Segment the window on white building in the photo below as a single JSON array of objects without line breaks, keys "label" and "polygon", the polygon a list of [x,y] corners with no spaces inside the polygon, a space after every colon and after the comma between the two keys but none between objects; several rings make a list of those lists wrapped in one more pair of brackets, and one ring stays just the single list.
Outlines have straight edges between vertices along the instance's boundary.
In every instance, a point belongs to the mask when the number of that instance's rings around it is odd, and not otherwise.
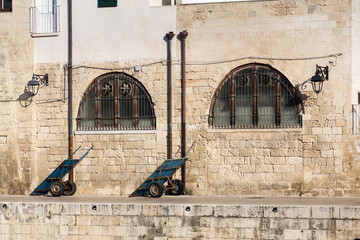
[{"label": "window on white building", "polygon": [[150,7],[166,6],[172,6],[176,5],[176,0],[149,0],[149,3]]},{"label": "window on white building", "polygon": [[247,1],[245,2],[254,1],[275,1],[273,0],[182,0],[182,4],[194,4],[211,3],[215,3],[232,2],[243,2]]},{"label": "window on white building", "polygon": [[33,36],[37,35],[37,34],[41,35],[52,34],[60,32],[60,8],[57,4],[57,0],[36,0],[34,6],[30,8],[30,31]]},{"label": "window on white building", "polygon": [[0,0],[1,1],[0,8],[0,12],[11,12],[12,10],[12,0]]},{"label": "window on white building", "polygon": [[117,0],[98,0],[98,8],[109,7],[117,7]]}]

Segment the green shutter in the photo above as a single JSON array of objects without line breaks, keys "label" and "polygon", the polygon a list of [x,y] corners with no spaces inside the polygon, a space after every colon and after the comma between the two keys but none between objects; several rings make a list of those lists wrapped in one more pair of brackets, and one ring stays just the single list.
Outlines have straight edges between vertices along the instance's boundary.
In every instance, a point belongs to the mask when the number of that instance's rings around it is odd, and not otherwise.
[{"label": "green shutter", "polygon": [[98,6],[99,8],[104,7],[117,7],[117,0],[98,0]]}]

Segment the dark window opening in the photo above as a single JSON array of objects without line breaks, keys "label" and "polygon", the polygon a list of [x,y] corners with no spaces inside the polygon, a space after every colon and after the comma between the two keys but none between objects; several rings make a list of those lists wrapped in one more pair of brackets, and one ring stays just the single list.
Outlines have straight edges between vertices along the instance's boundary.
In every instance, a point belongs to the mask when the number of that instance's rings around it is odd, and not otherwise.
[{"label": "dark window opening", "polygon": [[141,83],[131,76],[124,73],[111,73],[100,76],[94,81],[85,93],[80,104],[77,121],[77,130],[84,131],[111,130],[127,130],[150,129],[155,129],[156,125],[156,119],[154,111],[154,105],[149,94]]},{"label": "dark window opening", "polygon": [[117,7],[117,0],[98,0],[98,8],[109,7]]},{"label": "dark window opening", "polygon": [[0,11],[3,12],[11,12],[12,10],[12,0],[0,0]]},{"label": "dark window opening", "polygon": [[172,5],[173,0],[162,0],[162,5],[164,6],[168,6]]},{"label": "dark window opening", "polygon": [[302,105],[298,92],[287,79],[284,75],[267,65],[259,64],[249,64],[238,68],[229,73],[220,85],[215,94],[212,101],[209,118],[209,125],[213,128],[228,128],[232,129],[241,128],[282,128],[301,127],[302,121],[301,115]]}]

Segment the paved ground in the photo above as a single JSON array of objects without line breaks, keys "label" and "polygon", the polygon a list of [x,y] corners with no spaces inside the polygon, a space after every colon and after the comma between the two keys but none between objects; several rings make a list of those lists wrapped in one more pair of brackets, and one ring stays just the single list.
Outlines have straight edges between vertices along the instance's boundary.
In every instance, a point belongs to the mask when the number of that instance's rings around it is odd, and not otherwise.
[{"label": "paved ground", "polygon": [[44,196],[24,196],[4,195],[0,195],[0,204],[21,202],[20,203],[38,202],[49,203],[88,203],[107,204],[111,203],[120,204],[172,204],[207,205],[239,205],[290,206],[356,206],[360,207],[360,198],[338,198],[316,197],[249,197],[227,196],[164,196],[160,198],[140,197],[130,198],[126,196],[67,196],[58,197]]}]

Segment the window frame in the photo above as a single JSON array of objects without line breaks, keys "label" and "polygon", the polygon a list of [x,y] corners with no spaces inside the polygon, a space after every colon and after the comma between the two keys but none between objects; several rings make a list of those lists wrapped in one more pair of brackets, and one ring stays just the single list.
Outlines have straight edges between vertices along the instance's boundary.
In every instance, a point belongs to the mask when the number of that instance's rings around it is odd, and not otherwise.
[{"label": "window frame", "polygon": [[60,5],[57,4],[59,0],[48,0],[42,2],[42,6],[38,4],[30,7],[30,33],[32,37],[36,37],[55,36],[59,35],[60,31]]},{"label": "window frame", "polygon": [[[121,131],[156,130],[156,119],[154,107],[154,104],[149,93],[141,82],[132,76],[122,72],[113,72],[104,74],[94,79],[83,94],[78,110],[78,114],[76,120],[77,132],[97,132],[102,131],[106,132],[113,131]],[[88,100],[93,104],[94,112],[93,118],[88,118],[83,115],[87,106],[85,102],[90,95],[94,97]],[[106,80],[113,81],[113,85],[109,88],[114,90],[110,97],[104,96],[101,84],[110,83]],[[102,111],[102,104],[107,101],[113,101],[107,106],[110,106],[111,116],[106,116],[109,112]],[[124,89],[126,88],[120,82],[132,84],[130,90]],[[127,110],[126,114],[123,114],[122,106],[126,105],[130,106]],[[141,125],[142,118],[145,121],[149,121],[150,124],[145,126]],[[132,94],[127,99],[124,92],[124,91],[128,91]],[[89,127],[82,121],[87,119],[92,126]],[[133,124],[130,126],[121,125],[126,121]],[[113,121],[111,125],[107,125],[106,121]],[[141,101],[143,101],[143,105],[141,107]]]},{"label": "window frame", "polygon": [[[302,128],[302,120],[303,104],[300,91],[295,87],[291,83],[283,74],[270,66],[271,65],[256,63],[249,63],[236,68],[229,72],[221,82],[213,95],[211,102],[208,121],[209,128],[214,129],[265,129],[288,128]],[[238,124],[236,122],[236,102],[235,77],[234,79],[235,74],[248,69],[251,69],[251,79],[250,94],[249,99],[251,97],[251,110],[252,114],[247,117],[252,117],[251,124],[242,123]],[[260,87],[258,83],[260,80],[258,69],[265,69],[274,74],[274,89],[273,98],[274,104],[273,106],[274,114],[269,116],[274,118],[274,123],[260,125],[259,122],[259,103],[260,99],[259,92]],[[228,116],[229,122],[221,126],[217,125],[215,126],[214,120],[215,116],[215,105],[217,101],[223,95],[223,89],[227,83],[229,86],[229,93],[226,97],[230,99],[227,101],[229,112]],[[282,123],[281,107],[283,96],[281,93],[281,88],[286,88],[296,108],[296,113],[297,123],[291,124]],[[227,115],[223,115],[225,120]]]},{"label": "window frame", "polygon": [[11,8],[4,8],[4,1],[6,0],[0,0],[0,12],[12,12],[12,0],[10,0],[11,2]]}]

